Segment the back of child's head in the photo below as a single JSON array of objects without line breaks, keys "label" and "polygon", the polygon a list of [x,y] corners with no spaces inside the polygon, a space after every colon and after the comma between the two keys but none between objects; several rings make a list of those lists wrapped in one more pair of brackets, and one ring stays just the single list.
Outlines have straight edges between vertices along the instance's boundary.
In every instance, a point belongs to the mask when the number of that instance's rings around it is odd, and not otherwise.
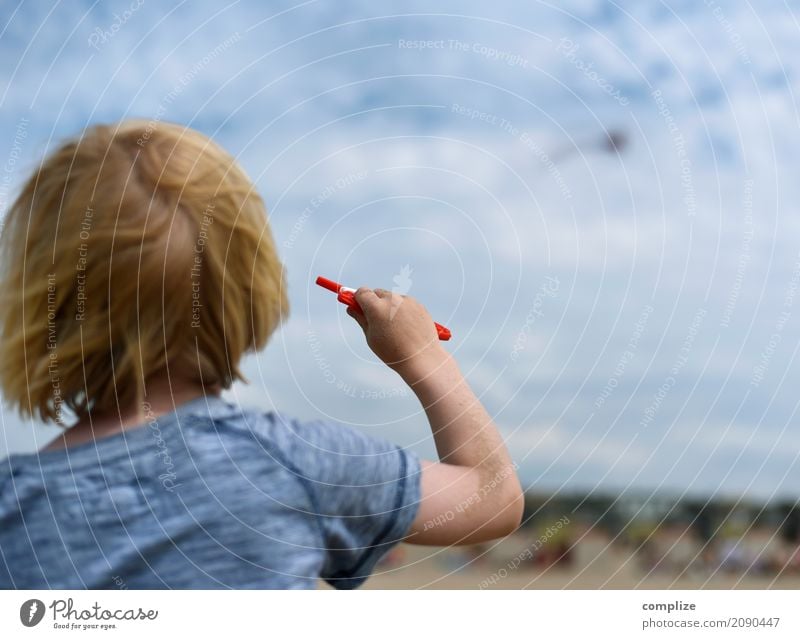
[{"label": "back of child's head", "polygon": [[243,353],[260,349],[288,311],[283,274],[259,194],[233,158],[207,137],[190,129],[162,122],[125,121],[117,125],[92,127],[48,156],[34,172],[7,214],[0,244],[2,267],[0,318],[0,381],[6,401],[27,415],[60,422],[64,406],[81,418],[89,412],[124,408],[144,399],[146,381],[156,376],[173,376],[205,386],[229,387],[235,379],[243,379],[238,366]]}]

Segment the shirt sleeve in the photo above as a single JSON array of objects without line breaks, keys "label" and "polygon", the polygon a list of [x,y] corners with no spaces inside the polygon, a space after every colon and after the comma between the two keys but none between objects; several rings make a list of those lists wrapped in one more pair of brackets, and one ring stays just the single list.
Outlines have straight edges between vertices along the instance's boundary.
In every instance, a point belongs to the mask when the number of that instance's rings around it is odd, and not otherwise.
[{"label": "shirt sleeve", "polygon": [[416,455],[382,439],[371,437],[360,431],[329,421],[300,422],[292,420],[285,423],[291,431],[292,460],[307,486],[318,518],[325,546],[325,559],[321,577],[336,589],[351,589],[360,586],[373,571],[381,558],[406,536],[419,507],[420,495],[420,462]]}]

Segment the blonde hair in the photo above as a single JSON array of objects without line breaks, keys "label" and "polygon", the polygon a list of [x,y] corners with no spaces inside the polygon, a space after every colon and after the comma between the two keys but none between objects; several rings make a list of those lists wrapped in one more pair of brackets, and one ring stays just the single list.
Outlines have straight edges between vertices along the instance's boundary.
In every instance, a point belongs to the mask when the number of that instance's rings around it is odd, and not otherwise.
[{"label": "blonde hair", "polygon": [[237,365],[245,352],[260,350],[288,312],[283,268],[277,256],[263,202],[236,161],[211,140],[196,131],[173,124],[126,121],[117,125],[92,127],[78,138],[67,142],[41,162],[8,212],[0,244],[2,274],[0,300],[0,382],[6,401],[25,415],[61,423],[63,403],[80,419],[92,411],[126,407],[145,400],[146,381],[156,374],[182,375],[205,386],[229,387],[235,379],[244,379]]}]

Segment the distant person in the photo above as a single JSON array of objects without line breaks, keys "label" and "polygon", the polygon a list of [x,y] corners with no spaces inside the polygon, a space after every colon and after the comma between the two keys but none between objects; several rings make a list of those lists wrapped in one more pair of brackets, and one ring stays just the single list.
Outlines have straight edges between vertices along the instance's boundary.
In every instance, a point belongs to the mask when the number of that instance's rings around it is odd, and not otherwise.
[{"label": "distant person", "polygon": [[0,588],[314,588],[320,578],[341,589],[358,587],[380,560],[397,542],[437,545],[473,543],[508,535],[520,524],[523,498],[514,468],[495,425],[437,339],[432,319],[418,301],[363,287],[355,295],[364,313],[352,312],[373,351],[409,385],[425,409],[441,462],[420,461],[411,452],[326,419],[301,422],[277,412],[245,410],[219,396],[242,376],[239,366],[243,354],[260,350],[288,312],[285,281],[260,196],[233,158],[199,132],[163,122],[127,121],[115,126],[96,126],[54,151],[34,172],[8,213],[1,240],[0,379],[6,402],[26,416],[69,425],[49,446],[35,454],[15,454],[0,462]]}]

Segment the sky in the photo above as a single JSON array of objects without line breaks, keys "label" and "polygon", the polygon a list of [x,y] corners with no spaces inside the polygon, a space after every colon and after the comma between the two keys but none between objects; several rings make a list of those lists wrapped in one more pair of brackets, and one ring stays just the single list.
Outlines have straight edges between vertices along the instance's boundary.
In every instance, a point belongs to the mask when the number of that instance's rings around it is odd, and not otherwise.
[{"label": "sky", "polygon": [[[797,497],[800,484],[798,409],[800,322],[800,121],[795,93],[800,65],[798,2],[634,1],[385,3],[360,1],[254,2],[45,2],[8,3],[0,23],[0,216],[42,154],[90,124],[132,117],[178,122],[205,132],[235,155],[261,192],[288,277],[292,314],[263,352],[243,364],[250,384],[237,384],[226,396],[246,406],[344,422],[432,457],[434,446],[418,401],[367,349],[360,331],[329,294],[312,284],[318,273],[350,284],[399,288],[423,302],[454,334],[447,346],[501,428],[526,488],[536,491],[628,491],[712,496]],[[0,455],[36,450],[57,432],[3,410]]]}]

